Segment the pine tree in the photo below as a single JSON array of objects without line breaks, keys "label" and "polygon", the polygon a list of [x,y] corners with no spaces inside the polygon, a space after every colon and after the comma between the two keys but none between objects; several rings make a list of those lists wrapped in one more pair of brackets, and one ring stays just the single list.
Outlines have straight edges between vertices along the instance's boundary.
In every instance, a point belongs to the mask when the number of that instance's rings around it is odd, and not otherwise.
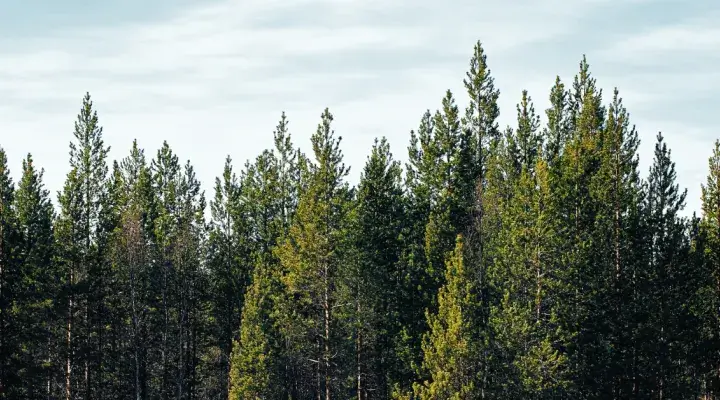
[{"label": "pine tree", "polygon": [[646,200],[647,223],[644,229],[648,243],[648,266],[643,276],[642,295],[638,298],[644,306],[643,311],[648,313],[647,319],[651,323],[643,330],[645,334],[640,339],[643,344],[643,355],[647,358],[640,361],[648,364],[640,368],[643,376],[647,377],[644,386],[648,393],[657,393],[657,398],[674,398],[681,397],[691,389],[686,386],[685,376],[691,372],[688,366],[688,360],[682,355],[687,349],[684,343],[687,332],[685,325],[691,311],[686,307],[691,301],[693,287],[686,285],[693,281],[687,278],[686,271],[691,268],[689,261],[690,244],[686,230],[687,222],[679,214],[684,208],[687,191],[680,191],[676,178],[675,164],[671,160],[671,153],[664,141],[664,137],[659,132],[655,146],[654,161],[649,174]]},{"label": "pine tree", "polygon": [[423,339],[423,359],[422,368],[430,378],[421,384],[413,385],[414,395],[420,399],[462,399],[481,398],[479,379],[481,372],[477,360],[479,356],[476,338],[479,325],[473,318],[479,305],[473,275],[466,270],[463,259],[463,237],[459,234],[455,250],[448,260],[445,275],[445,283],[438,293],[438,313],[428,312],[426,316],[430,329]]},{"label": "pine tree", "polygon": [[77,398],[99,398],[101,391],[103,356],[101,349],[103,337],[104,301],[106,272],[103,268],[103,249],[98,246],[100,236],[101,214],[105,205],[108,169],[106,159],[109,148],[104,145],[101,128],[89,94],[85,95],[75,128],[75,141],[70,144],[70,169],[65,186],[59,197],[60,212],[57,223],[56,238],[59,248],[59,260],[64,269],[66,329],[65,392],[66,399]]},{"label": "pine tree", "polygon": [[375,142],[360,179],[356,210],[354,231],[357,262],[352,276],[355,305],[356,390],[358,399],[367,399],[373,392],[373,398],[387,398],[391,385],[389,380],[397,379],[396,372],[400,362],[394,353],[393,342],[398,336],[400,326],[396,323],[404,311],[397,295],[402,289],[402,277],[399,272],[398,265],[402,249],[401,233],[404,217],[402,184],[402,171],[399,163],[393,159],[387,139],[383,138]]},{"label": "pine tree", "polygon": [[629,118],[616,89],[612,101],[607,110],[607,118],[599,140],[600,152],[600,169],[590,184],[591,196],[598,206],[598,213],[595,220],[592,263],[598,288],[598,296],[595,310],[606,317],[602,319],[594,318],[593,327],[602,345],[611,347],[610,358],[601,373],[609,379],[601,390],[616,399],[628,396],[638,387],[633,380],[637,373],[633,369],[637,363],[635,359],[639,344],[634,337],[637,331],[637,322],[633,316],[637,311],[635,305],[637,291],[635,279],[641,266],[643,247],[639,246],[642,241],[636,237],[641,228],[641,215],[642,194],[640,183],[637,151],[639,140],[634,127],[630,127]]},{"label": "pine tree", "polygon": [[55,335],[59,332],[54,301],[59,289],[55,283],[56,271],[53,270],[53,233],[52,222],[55,214],[48,193],[43,184],[43,170],[36,170],[32,156],[28,155],[22,164],[22,177],[18,185],[14,200],[14,209],[16,214],[19,234],[19,244],[17,248],[18,276],[16,298],[16,319],[22,330],[22,340],[19,344],[22,350],[19,354],[19,365],[16,372],[21,380],[24,390],[15,396],[28,399],[53,396],[53,392],[48,392],[57,376],[57,365]]},{"label": "pine tree", "polygon": [[515,186],[512,201],[503,208],[502,230],[498,238],[495,264],[490,269],[491,280],[500,296],[500,303],[492,307],[490,324],[498,347],[494,364],[496,380],[493,390],[498,396],[524,398],[552,398],[563,393],[570,384],[568,358],[566,351],[570,337],[558,320],[560,306],[567,294],[563,279],[563,270],[559,255],[558,219],[551,190],[547,163],[541,158],[532,172],[524,166]]},{"label": "pine tree", "polygon": [[514,163],[514,175],[518,176],[524,168],[532,173],[539,154],[542,147],[542,137],[538,131],[540,123],[540,117],[535,112],[532,100],[526,91],[523,92],[521,103],[517,105],[517,113],[518,127],[511,136],[508,144],[509,156]]},{"label": "pine tree", "polygon": [[587,62],[583,59],[574,83],[575,92],[569,96],[569,132],[561,157],[556,165],[557,170],[555,190],[555,198],[561,218],[559,235],[562,243],[561,254],[564,254],[566,284],[573,289],[561,307],[559,320],[573,339],[569,347],[574,385],[582,391],[576,395],[589,396],[603,396],[595,392],[605,385],[604,376],[592,368],[608,364],[604,357],[608,354],[600,335],[591,334],[595,328],[590,324],[605,322],[604,317],[594,307],[604,304],[596,298],[601,283],[596,275],[599,270],[590,264],[595,258],[590,252],[599,205],[591,196],[590,185],[600,166],[600,139],[603,127],[605,110],[602,106],[602,92],[596,88],[595,79],[591,76]]},{"label": "pine tree", "polygon": [[425,254],[428,264],[426,268],[431,284],[429,288],[431,294],[436,293],[442,282],[442,272],[446,253],[452,250],[454,237],[464,230],[463,223],[466,219],[461,215],[469,208],[458,199],[461,187],[459,172],[461,133],[458,112],[452,93],[448,90],[442,102],[442,114],[439,110],[434,117],[434,164],[428,177],[432,185],[432,190],[430,200],[431,206],[429,218],[425,230]]},{"label": "pine tree", "polygon": [[703,319],[703,350],[702,361],[703,396],[713,399],[720,396],[720,358],[718,350],[720,346],[720,318],[717,312],[720,307],[720,258],[720,140],[716,140],[709,162],[709,171],[706,183],[702,185],[702,220],[701,224],[704,266],[708,278],[703,284],[700,290],[703,295],[703,300],[699,305],[701,315]]},{"label": "pine tree", "polygon": [[343,155],[339,148],[340,138],[336,139],[331,128],[332,114],[326,109],[322,115],[322,121],[311,139],[316,160],[310,167],[310,182],[301,194],[296,216],[285,242],[279,246],[277,254],[284,271],[283,280],[288,298],[290,324],[285,329],[284,335],[296,346],[294,350],[299,351],[294,358],[303,370],[301,381],[307,385],[303,392],[327,400],[335,396],[342,397],[344,382],[342,369],[348,365],[343,360],[347,353],[343,322],[339,317],[343,312],[346,286],[342,278],[346,262],[344,258],[346,247],[347,216],[351,193],[344,179],[349,172],[343,161]]},{"label": "pine tree", "polygon": [[274,303],[278,295],[279,283],[267,266],[259,263],[254,270],[252,282],[246,293],[242,315],[239,338],[234,340],[230,366],[229,400],[268,398],[281,398],[288,388],[283,386],[283,368],[281,364],[283,347],[275,322],[274,313],[275,307]]},{"label": "pine tree", "polygon": [[119,291],[114,297],[113,309],[121,321],[117,329],[121,332],[115,346],[121,348],[117,357],[123,361],[116,373],[119,377],[116,392],[123,393],[122,397],[131,397],[137,399],[147,399],[150,379],[149,356],[152,347],[150,321],[154,306],[152,302],[152,277],[155,249],[152,237],[155,200],[152,188],[152,176],[143,151],[134,140],[130,154],[119,163],[114,165],[112,191],[116,201],[117,227],[113,234],[112,240],[113,250],[112,259]]},{"label": "pine tree", "polygon": [[499,91],[495,88],[494,81],[482,44],[479,40],[475,45],[466,76],[463,82],[469,99],[463,123],[463,128],[471,144],[472,156],[472,194],[470,226],[466,228],[468,246],[467,263],[472,266],[483,306],[478,312],[476,319],[481,326],[479,336],[475,339],[484,346],[477,362],[483,367],[483,381],[479,390],[484,391],[491,379],[490,370],[489,338],[486,329],[491,294],[487,290],[486,269],[492,262],[494,236],[498,233],[499,197],[503,191],[501,184],[502,169],[499,157],[504,150],[502,146],[502,137],[497,120],[500,112],[498,105]]},{"label": "pine tree", "polygon": [[209,238],[208,255],[214,320],[216,324],[214,335],[220,352],[218,372],[205,379],[218,381],[214,390],[221,391],[214,396],[221,396],[227,387],[231,347],[240,319],[245,288],[249,280],[250,266],[249,228],[250,222],[246,221],[245,214],[241,204],[241,186],[232,170],[231,159],[227,157],[222,178],[216,178],[215,196],[211,203],[211,226]]},{"label": "pine tree", "polygon": [[423,315],[428,304],[433,301],[432,280],[427,271],[427,262],[425,248],[425,230],[430,216],[435,189],[431,176],[438,154],[434,138],[434,121],[428,109],[423,115],[417,132],[411,130],[408,151],[408,160],[406,167],[404,208],[406,209],[406,217],[402,230],[403,249],[399,267],[401,278],[401,289],[397,295],[404,311],[398,318],[400,334],[395,340],[395,353],[402,361],[396,370],[393,379],[393,386],[398,385],[406,389],[414,376],[416,367],[421,363],[420,350],[422,335],[426,328]]},{"label": "pine tree", "polygon": [[19,333],[15,319],[14,304],[16,299],[18,272],[15,256],[17,241],[17,233],[13,205],[15,188],[9,172],[6,154],[0,147],[0,398],[12,398],[21,386],[16,370],[18,366],[17,356]]},{"label": "pine tree", "polygon": [[159,349],[157,358],[153,360],[156,375],[150,396],[185,398],[187,396],[194,396],[198,389],[198,352],[208,344],[199,336],[204,320],[204,302],[207,285],[201,262],[205,253],[204,241],[205,229],[204,216],[205,200],[193,168],[189,162],[182,166],[168,144],[164,143],[152,164],[154,182],[153,187],[158,196],[157,216],[155,220],[154,237],[159,252],[157,267],[153,272],[155,298],[153,302],[158,309],[152,323]]},{"label": "pine tree", "polygon": [[550,106],[546,111],[547,125],[543,131],[545,146],[544,151],[549,165],[553,170],[557,166],[560,158],[563,154],[563,150],[566,142],[570,134],[569,127],[568,93],[559,77],[556,77],[555,83],[551,90],[549,98],[550,102]]}]

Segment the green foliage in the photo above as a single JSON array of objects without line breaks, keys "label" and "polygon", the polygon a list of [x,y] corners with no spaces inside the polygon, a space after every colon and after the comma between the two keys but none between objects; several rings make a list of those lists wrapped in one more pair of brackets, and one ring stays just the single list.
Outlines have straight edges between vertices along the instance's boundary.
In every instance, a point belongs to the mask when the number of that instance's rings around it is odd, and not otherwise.
[{"label": "green foliage", "polygon": [[499,130],[498,94],[481,42],[476,42],[464,82],[465,101],[446,91],[437,112],[426,111],[411,135],[404,172],[385,139],[376,139],[356,187],[351,186],[328,108],[311,139],[313,158],[307,158],[292,142],[284,112],[273,133],[274,145],[236,170],[228,155],[208,208],[195,170],[164,142],[151,161],[135,140],[129,154],[109,167],[107,146],[90,95],[86,93],[75,125],[66,180],[54,210],[43,184],[43,172],[28,154],[16,186],[11,179],[6,154],[0,148],[0,398],[15,399],[359,399],[652,399],[716,398],[720,397],[720,143],[716,141],[702,192],[702,215],[683,218],[686,195],[679,187],[672,156],[661,134],[657,138],[653,164],[645,180],[638,174],[639,137],[616,89],[607,105],[584,56],[571,86],[556,76],[542,126],[529,94],[523,90],[513,127]]},{"label": "green foliage", "polygon": [[234,341],[230,365],[230,381],[229,400],[268,398],[279,398],[283,392],[280,359],[278,352],[282,350],[278,343],[276,332],[272,319],[273,299],[278,294],[274,292],[278,285],[273,285],[272,276],[266,267],[259,265],[255,270],[252,284],[249,288],[243,307],[239,339]]},{"label": "green foliage", "polygon": [[429,379],[420,384],[413,385],[414,395],[421,399],[461,399],[480,398],[478,365],[476,361],[479,356],[476,338],[479,325],[472,317],[476,315],[475,308],[479,307],[479,301],[476,295],[476,289],[472,276],[466,269],[463,258],[463,243],[462,236],[458,236],[455,249],[448,261],[445,273],[445,283],[438,293],[438,313],[426,312],[429,330],[423,338],[423,358],[422,369],[427,375]]},{"label": "green foliage", "polygon": [[383,138],[375,142],[360,179],[352,234],[354,238],[355,261],[350,278],[355,308],[354,312],[356,384],[356,390],[360,392],[358,398],[368,398],[372,392],[374,398],[387,398],[391,388],[391,382],[399,378],[396,373],[402,362],[393,351],[393,341],[399,336],[401,327],[397,322],[404,312],[403,296],[399,296],[403,289],[401,272],[398,268],[402,249],[401,232],[404,219],[404,207],[402,185],[402,171],[399,163],[393,159],[387,139]]},{"label": "green foliage", "polygon": [[285,332],[293,346],[291,355],[294,364],[298,366],[299,379],[302,385],[301,392],[328,399],[344,391],[343,370],[346,366],[347,347],[351,346],[346,337],[346,321],[343,315],[345,311],[348,292],[347,280],[343,272],[348,263],[346,258],[349,208],[352,194],[344,180],[349,171],[343,162],[343,156],[339,147],[341,138],[336,138],[331,128],[332,114],[326,109],[322,115],[322,121],[311,139],[315,162],[309,165],[309,181],[300,193],[298,209],[285,242],[278,247],[277,254],[284,272],[282,279],[288,299]]}]

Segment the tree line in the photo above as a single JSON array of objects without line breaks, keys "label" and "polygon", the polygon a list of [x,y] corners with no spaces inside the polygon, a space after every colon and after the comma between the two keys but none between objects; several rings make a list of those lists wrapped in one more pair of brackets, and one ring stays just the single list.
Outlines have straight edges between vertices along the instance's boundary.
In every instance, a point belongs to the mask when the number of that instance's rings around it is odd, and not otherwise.
[{"label": "tree line", "polygon": [[128,156],[111,164],[98,116],[88,93],[83,99],[70,148],[67,179],[54,204],[31,154],[23,160],[19,182],[11,180],[6,154],[0,149],[0,398],[9,399],[580,399],[720,399],[720,141],[715,142],[706,183],[702,185],[702,215],[682,216],[687,192],[677,184],[674,161],[661,133],[657,135],[652,166],[644,179],[638,169],[638,136],[616,88],[606,102],[583,57],[576,77],[567,85],[558,77],[551,89],[543,123],[526,90],[518,101],[516,126],[499,128],[498,92],[480,42],[476,43],[464,82],[463,111],[449,90],[436,111],[426,110],[410,136],[405,166],[395,159],[385,138],[376,139],[357,185],[349,185],[339,136],[332,130],[333,115],[325,108],[307,154],[293,143],[285,113],[274,130],[274,145],[237,170],[228,156],[209,205],[190,161],[182,163],[166,141],[154,155],[147,155],[135,140]]}]

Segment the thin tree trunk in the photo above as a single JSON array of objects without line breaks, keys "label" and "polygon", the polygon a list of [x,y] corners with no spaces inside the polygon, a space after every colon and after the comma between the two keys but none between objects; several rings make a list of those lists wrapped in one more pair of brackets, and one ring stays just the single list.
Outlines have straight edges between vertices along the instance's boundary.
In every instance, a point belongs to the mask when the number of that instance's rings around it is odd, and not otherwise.
[{"label": "thin tree trunk", "polygon": [[[4,315],[8,311],[4,309],[4,291],[5,271],[6,269],[4,265],[4,226],[3,222],[4,216],[4,203],[0,200],[0,308],[0,355],[4,356],[5,348],[5,339],[6,335],[5,328],[5,322]],[[4,362],[0,362],[0,393],[3,393],[5,389],[5,384],[3,381],[5,373]]]},{"label": "thin tree trunk", "polygon": [[91,399],[90,386],[89,358],[91,356],[87,353],[93,354],[91,352],[90,332],[92,329],[91,323],[89,317],[89,298],[86,298],[85,303],[84,323],[85,329],[85,336],[84,340],[85,354],[83,354],[84,364],[84,379],[85,399],[89,400]]},{"label": "thin tree trunk", "polygon": [[[72,331],[73,321],[72,317],[73,313],[73,298],[71,293],[69,301],[68,311],[67,328],[66,337],[67,353],[66,357],[65,384],[65,388],[66,400],[72,400],[72,384],[71,380],[72,368],[72,357],[73,353],[72,344]],[[73,278],[71,272],[70,278],[71,286]]]},{"label": "thin tree trunk", "polygon": [[[362,328],[359,324],[357,335],[357,346],[356,353],[357,361],[356,359],[357,367],[357,388],[358,400],[362,400],[365,396],[363,396],[362,377]],[[361,313],[361,305],[359,299],[357,305],[357,313],[359,320]]]},{"label": "thin tree trunk", "polygon": [[331,387],[330,364],[330,355],[331,357],[330,348],[330,311],[329,288],[329,266],[326,261],[324,269],[325,274],[324,297],[324,329],[325,333],[324,344],[325,378],[325,400],[331,400]]}]

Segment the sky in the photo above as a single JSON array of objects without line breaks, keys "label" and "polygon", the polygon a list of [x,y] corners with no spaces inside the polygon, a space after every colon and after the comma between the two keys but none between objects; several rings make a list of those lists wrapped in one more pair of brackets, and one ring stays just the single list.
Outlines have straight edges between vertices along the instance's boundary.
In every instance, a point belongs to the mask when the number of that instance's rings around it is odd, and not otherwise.
[{"label": "sky", "polygon": [[616,86],[640,135],[640,168],[647,175],[657,133],[661,131],[672,151],[681,187],[688,189],[686,215],[700,210],[700,186],[705,180],[713,143],[719,136],[714,112],[719,108],[720,72],[717,68],[720,57],[720,4],[715,0],[480,0],[126,0],[121,2],[78,0],[0,0],[0,145],[8,154],[12,175],[17,182],[23,157],[31,152],[37,165],[45,169],[45,182],[54,202],[68,171],[69,143],[84,93],[91,94],[112,160],[126,157],[135,138],[151,159],[165,139],[182,161],[191,159],[209,200],[215,177],[221,174],[226,155],[233,158],[236,171],[272,144],[272,133],[282,112],[286,111],[295,144],[310,153],[310,139],[326,106],[333,112],[335,133],[342,137],[342,149],[351,168],[350,181],[356,183],[375,137],[387,136],[396,159],[406,160],[409,131],[416,128],[425,109],[437,110],[447,88],[453,91],[462,110],[467,102],[462,83],[475,42],[482,41],[500,98],[500,126],[516,125],[516,106],[526,88],[543,117],[556,75],[570,85],[584,54],[608,102]]}]

